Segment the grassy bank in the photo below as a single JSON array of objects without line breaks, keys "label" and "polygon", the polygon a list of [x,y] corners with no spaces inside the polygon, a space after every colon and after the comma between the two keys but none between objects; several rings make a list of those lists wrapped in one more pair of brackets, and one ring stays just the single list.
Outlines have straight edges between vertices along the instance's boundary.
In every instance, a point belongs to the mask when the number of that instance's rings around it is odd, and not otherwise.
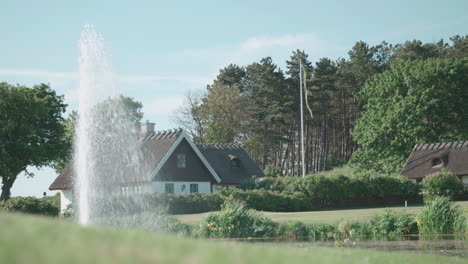
[{"label": "grassy bank", "polygon": [[332,248],[292,247],[280,247],[213,241],[197,240],[153,233],[91,228],[82,228],[72,223],[60,219],[23,215],[15,215],[1,213],[0,221],[0,263],[29,263],[41,264],[68,263],[98,263],[103,264],[110,263],[114,264],[123,263],[271,263],[417,263],[464,263],[464,259],[460,259],[442,256],[389,252],[384,252],[356,249]]},{"label": "grassy bank", "polygon": [[[261,212],[260,214],[271,219],[276,222],[281,223],[285,223],[289,221],[299,221],[305,224],[337,224],[343,220],[354,221],[366,221],[377,215],[385,213],[385,208],[361,208],[359,209],[324,210],[322,211],[300,212]],[[199,214],[176,215],[183,224],[196,225],[205,217],[210,213],[203,213]],[[402,207],[389,207],[393,210],[397,211],[397,212],[418,213],[422,210],[423,206],[419,205],[417,206],[409,206],[408,208]],[[454,204],[464,209],[468,214],[468,201],[461,202],[455,202]]]}]

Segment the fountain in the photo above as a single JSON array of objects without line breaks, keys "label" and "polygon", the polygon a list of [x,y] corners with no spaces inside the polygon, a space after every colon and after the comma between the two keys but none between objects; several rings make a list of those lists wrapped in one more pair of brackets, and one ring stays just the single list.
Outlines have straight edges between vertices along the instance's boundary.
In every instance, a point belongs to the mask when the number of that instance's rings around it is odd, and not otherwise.
[{"label": "fountain", "polygon": [[103,38],[97,33],[92,25],[86,25],[81,34],[79,45],[80,54],[79,63],[80,82],[79,87],[79,108],[78,113],[79,117],[76,132],[74,162],[75,176],[74,189],[78,221],[82,225],[89,225],[96,224],[96,219],[103,215],[117,215],[125,213],[121,206],[114,206],[118,201],[112,204],[102,202],[103,198],[113,197],[118,200],[122,195],[121,191],[128,182],[137,182],[142,179],[140,171],[140,159],[141,155],[138,140],[139,131],[137,120],[130,115],[122,96],[119,96],[114,74],[112,72],[109,61],[110,56],[105,50]]}]

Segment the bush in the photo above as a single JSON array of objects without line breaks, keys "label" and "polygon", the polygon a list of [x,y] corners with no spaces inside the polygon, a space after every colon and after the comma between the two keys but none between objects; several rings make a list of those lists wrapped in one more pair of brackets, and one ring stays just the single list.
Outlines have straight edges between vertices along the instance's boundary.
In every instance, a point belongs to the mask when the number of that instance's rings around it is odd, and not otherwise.
[{"label": "bush", "polygon": [[278,224],[267,218],[263,218],[255,215],[253,211],[240,203],[231,203],[233,202],[224,204],[222,211],[208,215],[201,223],[198,230],[197,235],[201,237],[216,238],[234,238],[257,237],[272,237],[277,235]]},{"label": "bush", "polygon": [[433,199],[433,200],[426,204],[423,210],[419,216],[417,220],[418,227],[421,234],[441,234],[462,233],[467,230],[467,217],[464,215],[462,210],[456,207],[451,207],[450,204],[449,198],[445,197],[437,197]]},{"label": "bush", "polygon": [[274,177],[281,176],[281,171],[277,169],[274,165],[270,164],[267,164],[264,170],[264,175],[267,177]]},{"label": "bush", "polygon": [[[216,193],[212,194],[196,193],[185,194],[177,195],[179,194],[158,193],[156,194],[150,194],[126,196],[116,196],[100,198],[94,201],[96,204],[96,210],[90,213],[98,217],[108,216],[108,214],[120,215],[129,214],[138,214],[144,212],[156,210],[171,214],[187,214],[221,210],[221,205],[224,201],[223,197]],[[114,210],[101,210],[98,208],[111,208]]]},{"label": "bush", "polygon": [[299,192],[291,193],[272,191],[262,189],[254,190],[229,189],[225,188],[219,188],[217,194],[225,198],[223,200],[233,200],[240,201],[249,207],[253,209],[261,211],[286,212],[307,211],[316,209],[313,205],[311,200],[304,194]]},{"label": "bush", "polygon": [[413,215],[401,213],[397,213],[394,211],[387,209],[385,212],[385,214],[376,216],[370,221],[371,230],[373,235],[394,235],[417,234],[418,232],[418,228],[415,217]]},{"label": "bush", "polygon": [[33,214],[37,214],[53,216],[58,216],[60,209],[60,197],[58,193],[54,196],[48,196],[43,198],[29,197],[13,197],[7,200],[0,203],[0,209],[5,211],[26,213]]},{"label": "bush", "polygon": [[222,196],[216,193],[210,194],[199,193],[181,194],[182,195],[163,193],[152,195],[152,199],[151,203],[157,207],[161,207],[167,212],[171,214],[190,214],[207,212],[220,210],[224,200]]},{"label": "bush", "polygon": [[457,176],[451,173],[450,171],[443,169],[440,173],[433,175],[425,177],[422,182],[422,189],[424,200],[429,201],[438,196],[444,196],[453,199],[455,196],[463,193],[464,189],[463,183],[459,180]]}]

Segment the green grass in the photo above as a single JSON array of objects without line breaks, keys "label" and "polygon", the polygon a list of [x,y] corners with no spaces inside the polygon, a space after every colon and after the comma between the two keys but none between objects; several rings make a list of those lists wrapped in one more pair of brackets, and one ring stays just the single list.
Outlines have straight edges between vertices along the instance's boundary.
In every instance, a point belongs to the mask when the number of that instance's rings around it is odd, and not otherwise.
[{"label": "green grass", "polygon": [[36,264],[73,263],[98,263],[102,264],[137,263],[266,263],[374,263],[464,263],[466,259],[462,259],[444,256],[389,252],[384,252],[360,249],[330,248],[323,248],[300,246],[268,246],[227,242],[198,240],[153,233],[99,228],[82,228],[70,222],[59,219],[25,215],[1,213],[0,218],[0,263]]},{"label": "green grass", "polygon": [[[269,218],[278,223],[285,223],[289,221],[300,221],[306,224],[337,224],[343,220],[346,220],[350,222],[357,221],[366,221],[377,215],[385,213],[385,207],[380,208],[349,209],[335,210],[302,212],[289,212],[285,213],[281,212],[258,212],[262,215]],[[198,214],[176,215],[183,224],[196,225],[205,217],[210,213],[201,213],[203,214]],[[409,206],[408,208],[402,207],[387,207],[398,212],[404,212],[413,214],[418,213],[422,210],[423,206],[419,205],[420,206]],[[468,212],[468,201],[461,202],[456,202],[454,203]]]}]

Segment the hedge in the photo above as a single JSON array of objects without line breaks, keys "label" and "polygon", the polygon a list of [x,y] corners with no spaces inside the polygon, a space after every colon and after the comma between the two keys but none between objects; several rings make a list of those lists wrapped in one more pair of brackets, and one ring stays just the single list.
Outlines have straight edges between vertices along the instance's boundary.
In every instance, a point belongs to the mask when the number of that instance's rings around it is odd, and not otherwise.
[{"label": "hedge", "polygon": [[46,215],[53,216],[58,216],[60,209],[60,196],[61,195],[57,194],[53,196],[48,196],[43,198],[29,197],[13,197],[5,201],[0,202],[0,210],[4,211],[13,212],[18,212],[25,213]]},{"label": "hedge", "polygon": [[272,191],[294,193],[299,192],[304,194],[308,197],[313,200],[314,204],[319,207],[366,205],[382,203],[398,203],[404,200],[421,201],[420,188],[418,184],[410,180],[398,177],[380,176],[371,176],[349,177],[339,175],[335,175],[327,177],[322,175],[316,175],[303,178],[295,177],[268,177],[254,179],[242,186],[245,190],[259,189],[263,189]]}]

